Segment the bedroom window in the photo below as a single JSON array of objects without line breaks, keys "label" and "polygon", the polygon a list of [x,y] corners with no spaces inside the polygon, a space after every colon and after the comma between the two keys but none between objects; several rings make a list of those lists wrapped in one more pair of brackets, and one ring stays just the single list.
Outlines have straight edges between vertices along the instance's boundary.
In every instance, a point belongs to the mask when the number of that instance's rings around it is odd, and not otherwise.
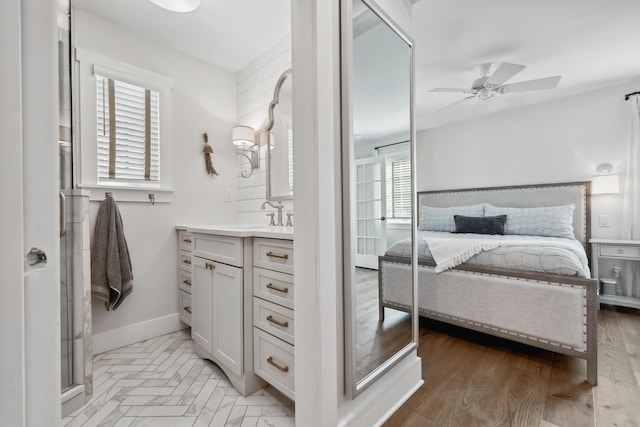
[{"label": "bedroom window", "polygon": [[160,117],[159,92],[133,84],[96,74],[96,114],[97,162],[98,184],[109,184],[115,181],[124,182],[158,184],[160,179]]},{"label": "bedroom window", "polygon": [[387,218],[392,219],[411,219],[411,164],[409,158],[395,159],[387,159],[386,166],[386,190]]}]

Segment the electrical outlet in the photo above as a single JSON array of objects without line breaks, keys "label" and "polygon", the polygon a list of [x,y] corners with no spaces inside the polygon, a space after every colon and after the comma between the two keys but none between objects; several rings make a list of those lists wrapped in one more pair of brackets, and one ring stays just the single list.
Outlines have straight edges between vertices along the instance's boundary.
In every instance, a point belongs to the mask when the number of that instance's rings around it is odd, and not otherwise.
[{"label": "electrical outlet", "polygon": [[224,196],[224,201],[227,202],[232,202],[233,200],[233,194],[232,189],[225,189]]},{"label": "electrical outlet", "polygon": [[608,227],[610,226],[609,221],[609,215],[600,215],[599,218],[599,226],[602,227]]}]

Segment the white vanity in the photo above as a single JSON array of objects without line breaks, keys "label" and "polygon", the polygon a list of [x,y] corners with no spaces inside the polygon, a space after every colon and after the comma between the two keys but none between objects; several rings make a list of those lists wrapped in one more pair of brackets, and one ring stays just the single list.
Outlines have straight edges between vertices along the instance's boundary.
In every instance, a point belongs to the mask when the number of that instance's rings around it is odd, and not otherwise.
[{"label": "white vanity", "polygon": [[294,399],[293,243],[292,228],[235,225],[223,226],[178,226],[179,264],[179,292],[181,319],[191,327],[191,333],[198,355],[214,362],[224,371],[235,388],[245,396],[263,387],[266,381],[290,398]]}]

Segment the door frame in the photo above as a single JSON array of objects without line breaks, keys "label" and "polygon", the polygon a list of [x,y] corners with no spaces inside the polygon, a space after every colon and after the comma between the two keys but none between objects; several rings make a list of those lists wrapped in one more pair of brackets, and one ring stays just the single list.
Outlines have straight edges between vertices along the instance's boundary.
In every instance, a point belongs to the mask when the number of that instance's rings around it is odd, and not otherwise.
[{"label": "door frame", "polygon": [[23,305],[24,296],[23,279],[23,219],[22,196],[22,119],[21,108],[22,102],[21,79],[21,21],[20,0],[3,0],[0,4],[0,61],[3,65],[0,69],[0,89],[3,94],[3,100],[0,104],[0,183],[0,198],[3,202],[0,211],[0,233],[3,237],[0,241],[0,335],[3,345],[0,356],[0,425],[25,426],[25,403],[24,328]]},{"label": "door frame", "polygon": [[[0,354],[0,424],[15,426],[60,425],[60,316],[58,202],[59,179],[57,146],[58,118],[58,80],[56,2],[43,2],[36,0],[3,0],[0,5],[1,27],[0,57],[4,66],[0,70],[0,84],[3,90],[0,142],[0,196],[3,201],[0,213],[0,230],[2,234],[0,265],[0,332],[4,350]],[[49,262],[43,270],[25,270],[25,248],[37,247],[45,251]]]}]

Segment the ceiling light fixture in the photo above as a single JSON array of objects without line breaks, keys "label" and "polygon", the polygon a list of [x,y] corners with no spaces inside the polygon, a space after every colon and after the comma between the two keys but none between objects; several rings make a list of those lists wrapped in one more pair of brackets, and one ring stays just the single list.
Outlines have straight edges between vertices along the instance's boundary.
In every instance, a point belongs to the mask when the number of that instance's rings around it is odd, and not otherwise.
[{"label": "ceiling light fixture", "polygon": [[200,5],[200,0],[149,0],[154,4],[162,8],[170,11],[183,13],[195,11]]}]

